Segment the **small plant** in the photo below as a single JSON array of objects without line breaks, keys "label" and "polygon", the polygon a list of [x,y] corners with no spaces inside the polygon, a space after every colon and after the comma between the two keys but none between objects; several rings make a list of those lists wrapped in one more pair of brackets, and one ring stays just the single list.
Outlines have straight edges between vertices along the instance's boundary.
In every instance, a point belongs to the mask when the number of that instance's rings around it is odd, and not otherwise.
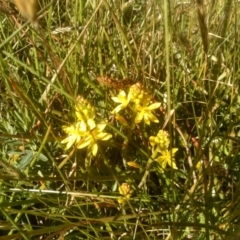
[{"label": "small plant", "polygon": [[82,149],[88,146],[87,150],[88,154],[91,153],[95,157],[98,151],[98,146],[97,141],[100,140],[104,141],[109,140],[112,136],[111,134],[105,133],[103,131],[108,123],[103,122],[96,124],[94,120],[95,116],[95,110],[88,101],[82,98],[78,98],[77,103],[75,107],[75,113],[77,118],[77,122],[69,126],[64,126],[63,129],[69,136],[60,143],[67,143],[66,150],[70,148],[73,144],[77,149]]}]

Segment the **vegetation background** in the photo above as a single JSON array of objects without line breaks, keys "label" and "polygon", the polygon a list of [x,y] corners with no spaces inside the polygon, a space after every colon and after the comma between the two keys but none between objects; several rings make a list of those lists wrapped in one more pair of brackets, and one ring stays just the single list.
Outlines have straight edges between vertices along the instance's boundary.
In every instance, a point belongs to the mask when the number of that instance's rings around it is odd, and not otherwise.
[{"label": "vegetation background", "polygon": [[[240,123],[239,72],[240,49],[239,38],[239,0],[172,0],[97,0],[60,0],[40,2],[39,27],[35,28],[20,15],[14,5],[10,1],[0,0],[0,140],[0,239],[204,239],[240,239],[240,220],[239,195],[240,185],[239,164]],[[76,121],[75,110],[78,95],[88,99],[95,108],[98,121],[108,119],[107,131],[113,135],[109,141],[100,141],[98,155],[89,157],[86,153],[86,149],[66,148],[60,141],[68,137],[62,126],[69,126]],[[129,129],[113,117],[112,110],[117,106],[111,98],[118,95],[121,88],[127,92],[129,85],[139,82],[152,95],[152,102],[161,102],[161,107],[153,111],[159,122],[148,125],[142,122]],[[174,158],[172,151],[170,162],[175,158],[177,169],[173,169],[170,164],[165,168],[155,161],[149,169],[148,160],[151,156],[150,136],[156,136],[161,128],[170,135],[170,153],[172,148],[178,148]],[[121,194],[122,183],[132,189],[129,195]],[[125,116],[132,116],[128,111]]]}]

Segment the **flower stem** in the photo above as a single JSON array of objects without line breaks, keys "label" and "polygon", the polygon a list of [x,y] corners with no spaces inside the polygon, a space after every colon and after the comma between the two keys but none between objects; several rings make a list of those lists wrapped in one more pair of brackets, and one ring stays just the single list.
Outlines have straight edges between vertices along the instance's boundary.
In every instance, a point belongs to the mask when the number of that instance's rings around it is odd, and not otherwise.
[{"label": "flower stem", "polygon": [[152,154],[152,156],[148,159],[145,172],[142,178],[140,184],[139,182],[138,188],[141,188],[145,183],[150,171],[149,172],[151,165],[152,161],[153,162],[157,155],[158,151],[155,149]]}]

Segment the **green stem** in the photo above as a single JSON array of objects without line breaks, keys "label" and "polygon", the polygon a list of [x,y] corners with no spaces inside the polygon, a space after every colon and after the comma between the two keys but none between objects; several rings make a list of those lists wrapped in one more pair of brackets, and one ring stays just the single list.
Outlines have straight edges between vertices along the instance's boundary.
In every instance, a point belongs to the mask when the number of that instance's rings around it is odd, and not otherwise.
[{"label": "green stem", "polygon": [[140,184],[139,182],[138,188],[140,188],[145,184],[148,174],[149,176],[150,168],[152,163],[156,157],[158,153],[157,149],[156,148],[152,154],[152,156],[148,159],[146,167],[146,170],[142,178]]}]

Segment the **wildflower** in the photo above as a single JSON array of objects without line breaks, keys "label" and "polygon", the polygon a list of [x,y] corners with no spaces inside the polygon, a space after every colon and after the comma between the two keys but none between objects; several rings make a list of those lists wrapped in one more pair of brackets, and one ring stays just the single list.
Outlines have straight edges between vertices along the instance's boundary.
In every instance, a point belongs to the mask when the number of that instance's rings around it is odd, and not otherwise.
[{"label": "wildflower", "polygon": [[95,114],[95,110],[93,106],[85,99],[79,96],[75,107],[75,113],[79,122],[69,126],[64,126],[63,129],[68,135],[68,137],[64,139],[61,143],[67,143],[66,150],[75,144],[76,148],[81,149],[87,147],[90,152],[95,156],[98,150],[97,140],[108,140],[113,136],[110,134],[102,132],[106,128],[106,123],[101,123],[96,125],[94,121]]},{"label": "wildflower", "polygon": [[96,156],[98,149],[98,147],[97,140],[101,140],[105,141],[110,139],[112,136],[112,135],[108,133],[104,133],[103,130],[105,129],[106,125],[106,123],[101,123],[96,125],[96,124],[93,119],[90,119],[87,121],[86,130],[84,135],[81,139],[76,145],[77,148],[80,149],[84,148],[88,146],[88,151],[92,151],[90,152],[95,156]]},{"label": "wildflower", "polygon": [[143,85],[142,87],[141,82],[140,84],[139,82],[135,84],[130,87],[129,92],[130,95],[133,102],[136,102],[137,100],[142,98],[144,92],[143,89]]},{"label": "wildflower", "polygon": [[88,151],[89,151],[95,156],[96,156],[98,149],[97,140],[107,140],[111,138],[112,136],[111,134],[105,133],[103,131],[106,126],[106,123],[102,123],[96,125],[93,119],[88,119],[86,123],[82,121],[78,122],[74,125],[72,125],[68,127],[64,126],[63,129],[69,136],[62,141],[61,142],[62,144],[67,143],[65,150],[69,149],[69,148],[75,144],[78,149],[80,149],[84,148],[88,146]]},{"label": "wildflower", "polygon": [[88,119],[94,119],[95,115],[95,109],[87,100],[80,96],[78,96],[77,101],[75,108],[75,113],[79,121],[86,121]]},{"label": "wildflower", "polygon": [[128,183],[123,183],[118,189],[120,194],[124,196],[125,197],[122,197],[118,198],[118,202],[120,203],[124,203],[126,199],[129,199],[133,193],[133,189],[131,187]]},{"label": "wildflower", "polygon": [[122,92],[121,90],[117,97],[112,97],[112,100],[117,103],[119,103],[121,104],[117,106],[112,112],[113,113],[115,113],[113,114],[117,113],[123,109],[126,108],[129,103],[131,99],[131,95],[130,94],[126,95],[125,91],[122,90]]},{"label": "wildflower", "polygon": [[142,121],[142,118],[146,124],[150,125],[150,121],[157,123],[159,122],[155,115],[153,115],[152,111],[157,108],[160,107],[161,103],[157,102],[153,104],[149,105],[150,101],[150,99],[149,95],[145,95],[142,100],[141,104],[137,104],[136,108],[138,112],[138,113],[135,119],[135,123],[138,123]]},{"label": "wildflower", "polygon": [[170,142],[169,136],[167,132],[163,130],[160,130],[157,135],[158,136],[151,136],[149,139],[151,146],[153,146],[153,148],[156,144],[157,146],[157,148],[161,150],[165,150],[168,149]]},{"label": "wildflower", "polygon": [[[76,143],[80,141],[81,137],[84,136],[84,129],[81,128],[85,126],[82,126],[83,123],[79,122],[80,123],[76,123],[78,124],[68,126],[64,126],[63,129],[68,135],[69,136],[60,142],[64,144],[67,143],[65,150],[69,149],[72,145],[76,142]],[[82,129],[83,131],[80,130]]]},{"label": "wildflower", "polygon": [[136,107],[137,106],[138,106],[142,104],[142,100],[145,98],[149,98],[149,102],[150,100],[150,94],[149,96],[146,92],[145,93],[142,89],[138,96],[133,97],[132,95],[132,102],[134,102]]},{"label": "wildflower", "polygon": [[160,152],[162,155],[163,156],[159,156],[156,160],[157,161],[161,164],[162,168],[165,169],[167,165],[167,164],[174,169],[178,169],[175,162],[174,156],[175,154],[178,150],[177,148],[174,148],[169,151],[169,150],[160,151]]}]

